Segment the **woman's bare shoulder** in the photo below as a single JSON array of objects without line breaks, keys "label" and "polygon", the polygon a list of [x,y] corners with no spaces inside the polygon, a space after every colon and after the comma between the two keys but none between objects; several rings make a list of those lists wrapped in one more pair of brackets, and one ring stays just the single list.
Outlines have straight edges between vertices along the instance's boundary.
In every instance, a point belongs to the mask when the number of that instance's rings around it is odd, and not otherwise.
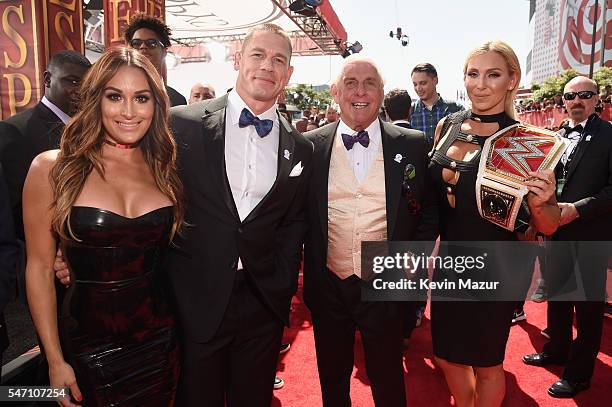
[{"label": "woman's bare shoulder", "polygon": [[35,157],[30,166],[29,172],[32,174],[47,174],[55,163],[57,159],[58,154],[60,150],[56,149],[57,150],[49,150],[42,153]]},{"label": "woman's bare shoulder", "polygon": [[50,167],[55,164],[58,155],[60,151],[58,148],[54,150],[50,150],[43,152],[36,156],[32,162],[31,166]]}]

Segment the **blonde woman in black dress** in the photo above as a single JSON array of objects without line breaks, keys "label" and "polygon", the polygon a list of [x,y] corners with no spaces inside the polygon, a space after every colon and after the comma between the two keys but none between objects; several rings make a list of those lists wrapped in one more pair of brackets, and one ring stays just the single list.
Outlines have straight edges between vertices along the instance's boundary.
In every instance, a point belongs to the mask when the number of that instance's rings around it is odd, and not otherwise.
[{"label": "blonde woman in black dress", "polygon": [[[496,41],[486,43],[470,52],[464,67],[464,80],[467,93],[472,103],[471,111],[457,113],[442,120],[436,130],[436,144],[430,166],[431,175],[435,181],[440,203],[440,235],[442,241],[517,241],[517,235],[482,218],[477,209],[475,189],[480,153],[484,140],[498,130],[516,123],[513,101],[521,76],[519,62],[513,50],[504,42]],[[433,301],[431,309],[433,346],[437,363],[442,369],[451,392],[458,407],[486,406],[492,407],[501,405],[505,392],[505,377],[502,365],[515,302],[463,302]],[[559,221],[559,214],[554,195],[554,175],[551,170],[532,173],[534,179],[527,183],[530,192],[526,198],[531,214],[531,229],[550,234],[555,231]],[[460,132],[467,136],[446,140],[453,126],[460,126]]]}]

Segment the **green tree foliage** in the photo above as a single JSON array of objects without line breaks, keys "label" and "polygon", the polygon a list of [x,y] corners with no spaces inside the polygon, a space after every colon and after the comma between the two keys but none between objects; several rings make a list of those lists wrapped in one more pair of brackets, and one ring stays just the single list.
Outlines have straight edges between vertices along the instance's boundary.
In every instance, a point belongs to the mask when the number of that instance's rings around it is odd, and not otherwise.
[{"label": "green tree foliage", "polygon": [[612,85],[612,67],[603,67],[593,74],[593,78],[597,83],[599,86],[600,90],[604,88],[607,85]]},{"label": "green tree foliage", "polygon": [[287,104],[295,105],[299,110],[305,110],[311,107],[322,108],[326,107],[332,103],[332,96],[328,90],[322,91],[317,91],[309,85],[303,84],[296,85],[285,88],[285,98]]},{"label": "green tree foliage", "polygon": [[[541,101],[545,98],[551,98],[555,95],[561,95],[567,82],[579,75],[577,71],[571,69],[561,72],[560,76],[549,77],[540,84],[534,83],[530,86],[533,93],[533,99],[537,101]],[[603,67],[593,73],[593,78],[598,84],[600,89],[607,85],[612,85],[612,67]]]},{"label": "green tree foliage", "polygon": [[574,77],[578,76],[578,72],[572,69],[563,71],[559,76],[550,77],[545,80],[540,84],[539,83],[539,88],[535,89],[532,85],[533,96],[534,100],[540,101],[546,98],[551,98],[556,95],[561,95],[566,84]]}]

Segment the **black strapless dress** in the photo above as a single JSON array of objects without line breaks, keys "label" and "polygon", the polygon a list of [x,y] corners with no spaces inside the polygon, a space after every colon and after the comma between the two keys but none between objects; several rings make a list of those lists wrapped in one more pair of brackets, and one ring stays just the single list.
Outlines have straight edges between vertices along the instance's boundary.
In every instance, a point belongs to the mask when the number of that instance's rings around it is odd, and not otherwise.
[{"label": "black strapless dress", "polygon": [[84,406],[168,406],[173,404],[179,371],[178,350],[172,313],[169,309],[166,276],[162,268],[173,220],[173,207],[163,207],[136,218],[127,218],[106,210],[89,207],[72,207],[70,219],[71,232],[79,239],[61,241],[64,256],[71,271],[73,283],[68,287],[58,287],[58,325],[62,350],[65,358],[75,371],[77,382],[83,394]]}]

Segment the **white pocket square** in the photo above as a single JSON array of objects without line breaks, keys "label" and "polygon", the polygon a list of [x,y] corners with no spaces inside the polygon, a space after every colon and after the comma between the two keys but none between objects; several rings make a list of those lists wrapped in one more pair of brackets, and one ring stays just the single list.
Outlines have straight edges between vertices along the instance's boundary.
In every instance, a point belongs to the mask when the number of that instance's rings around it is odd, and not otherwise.
[{"label": "white pocket square", "polygon": [[300,160],[295,166],[294,166],[289,175],[289,177],[296,177],[300,175],[302,173],[303,167]]}]

